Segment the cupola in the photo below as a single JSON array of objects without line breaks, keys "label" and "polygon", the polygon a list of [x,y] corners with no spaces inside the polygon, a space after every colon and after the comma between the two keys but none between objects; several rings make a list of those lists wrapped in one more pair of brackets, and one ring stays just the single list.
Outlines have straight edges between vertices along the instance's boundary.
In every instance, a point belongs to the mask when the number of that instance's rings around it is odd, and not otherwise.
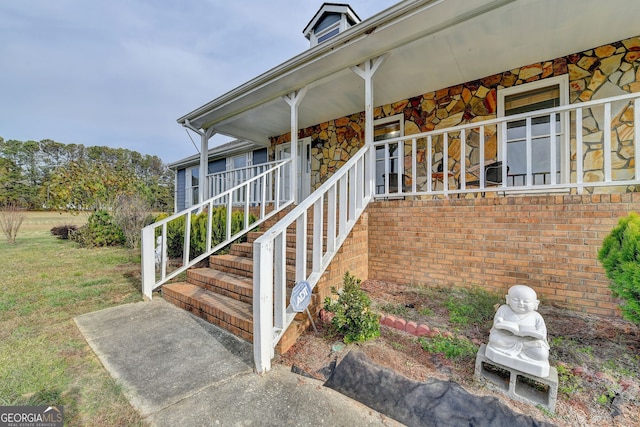
[{"label": "cupola", "polygon": [[359,23],[360,19],[348,4],[328,3],[324,3],[303,31],[304,36],[310,41],[310,47],[313,47],[341,33],[351,27]]}]

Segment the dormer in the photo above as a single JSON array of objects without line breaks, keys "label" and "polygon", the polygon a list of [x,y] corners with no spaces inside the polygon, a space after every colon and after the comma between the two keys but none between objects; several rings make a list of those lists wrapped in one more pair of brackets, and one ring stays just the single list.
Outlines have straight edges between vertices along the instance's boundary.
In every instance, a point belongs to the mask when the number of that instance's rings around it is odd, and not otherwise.
[{"label": "dormer", "polygon": [[310,47],[313,47],[331,38],[357,24],[361,21],[348,4],[328,3],[324,3],[303,31],[304,36],[310,41]]}]

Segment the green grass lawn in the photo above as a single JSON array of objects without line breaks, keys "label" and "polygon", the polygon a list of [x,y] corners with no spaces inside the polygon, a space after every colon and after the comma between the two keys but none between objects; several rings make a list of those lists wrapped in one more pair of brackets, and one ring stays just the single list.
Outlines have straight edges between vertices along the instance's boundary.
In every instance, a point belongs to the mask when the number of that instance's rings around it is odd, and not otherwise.
[{"label": "green grass lawn", "polygon": [[49,230],[55,225],[85,223],[87,216],[37,212],[28,213],[13,245],[9,245],[2,234],[0,243],[0,334],[0,405],[64,405],[65,425],[143,425],[141,418],[129,404],[119,387],[103,368],[74,323],[75,316],[117,305],[141,300],[139,252],[120,248],[81,249],[73,242],[60,240],[50,235]]}]

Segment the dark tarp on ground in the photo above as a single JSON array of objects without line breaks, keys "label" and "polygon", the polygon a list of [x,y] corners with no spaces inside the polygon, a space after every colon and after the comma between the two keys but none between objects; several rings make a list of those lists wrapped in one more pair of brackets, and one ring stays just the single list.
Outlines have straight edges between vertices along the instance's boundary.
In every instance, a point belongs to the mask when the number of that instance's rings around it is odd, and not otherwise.
[{"label": "dark tarp on ground", "polygon": [[366,405],[373,409],[409,426],[489,426],[493,427],[500,426],[551,426],[521,414],[516,414],[494,397],[480,397],[470,394],[455,382],[434,380],[427,383],[411,380],[385,368],[376,365],[360,351],[351,351],[337,366],[332,375],[324,385]]}]

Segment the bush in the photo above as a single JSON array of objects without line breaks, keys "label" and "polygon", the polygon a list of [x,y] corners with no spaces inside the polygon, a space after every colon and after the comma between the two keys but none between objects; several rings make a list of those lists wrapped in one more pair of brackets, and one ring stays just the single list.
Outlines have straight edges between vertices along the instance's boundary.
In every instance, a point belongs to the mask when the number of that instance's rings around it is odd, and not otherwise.
[{"label": "bush", "polygon": [[125,244],[125,237],[123,231],[114,221],[111,215],[106,211],[98,211],[91,214],[86,225],[79,228],[70,235],[70,239],[77,242],[84,247],[116,246]]},{"label": "bush", "polygon": [[345,343],[366,341],[380,336],[380,331],[379,316],[370,310],[371,301],[364,291],[360,290],[360,280],[346,272],[343,279],[344,285],[340,291],[336,291],[335,287],[331,288],[332,293],[337,299],[327,297],[324,302],[324,309],[329,312],[334,313],[330,323],[332,332],[338,335],[343,335]]},{"label": "bush", "polygon": [[52,235],[60,239],[66,240],[70,238],[70,235],[78,229],[77,225],[69,224],[62,225],[53,227],[50,231]]},{"label": "bush", "polygon": [[[198,214],[191,214],[191,221],[190,257],[193,258],[200,254],[204,253],[206,249],[206,244],[208,213],[206,210]],[[167,255],[171,258],[180,258],[183,254],[185,222],[185,216],[181,216],[167,223]],[[227,218],[225,206],[213,209],[212,217],[211,247],[214,247],[225,240],[226,236],[226,222]],[[231,231],[232,235],[237,233],[244,228],[244,213],[240,211],[233,211],[231,217]],[[250,213],[249,224],[256,221],[256,216]],[[164,219],[161,215],[157,220]]]},{"label": "bush", "polygon": [[599,251],[598,258],[602,263],[608,278],[612,280],[610,287],[614,295],[622,299],[621,310],[624,318],[640,325],[640,217],[637,212],[632,212],[626,217],[619,220],[618,224],[604,240],[602,247]]},{"label": "bush", "polygon": [[13,202],[9,202],[0,207],[0,228],[4,234],[9,244],[15,244],[18,232],[26,216],[23,209],[18,204]]},{"label": "bush", "polygon": [[141,229],[148,223],[151,209],[147,201],[138,195],[133,195],[121,194],[116,197],[114,212],[114,221],[121,229],[125,237],[125,245],[130,248],[135,248],[139,247],[141,236]]}]

